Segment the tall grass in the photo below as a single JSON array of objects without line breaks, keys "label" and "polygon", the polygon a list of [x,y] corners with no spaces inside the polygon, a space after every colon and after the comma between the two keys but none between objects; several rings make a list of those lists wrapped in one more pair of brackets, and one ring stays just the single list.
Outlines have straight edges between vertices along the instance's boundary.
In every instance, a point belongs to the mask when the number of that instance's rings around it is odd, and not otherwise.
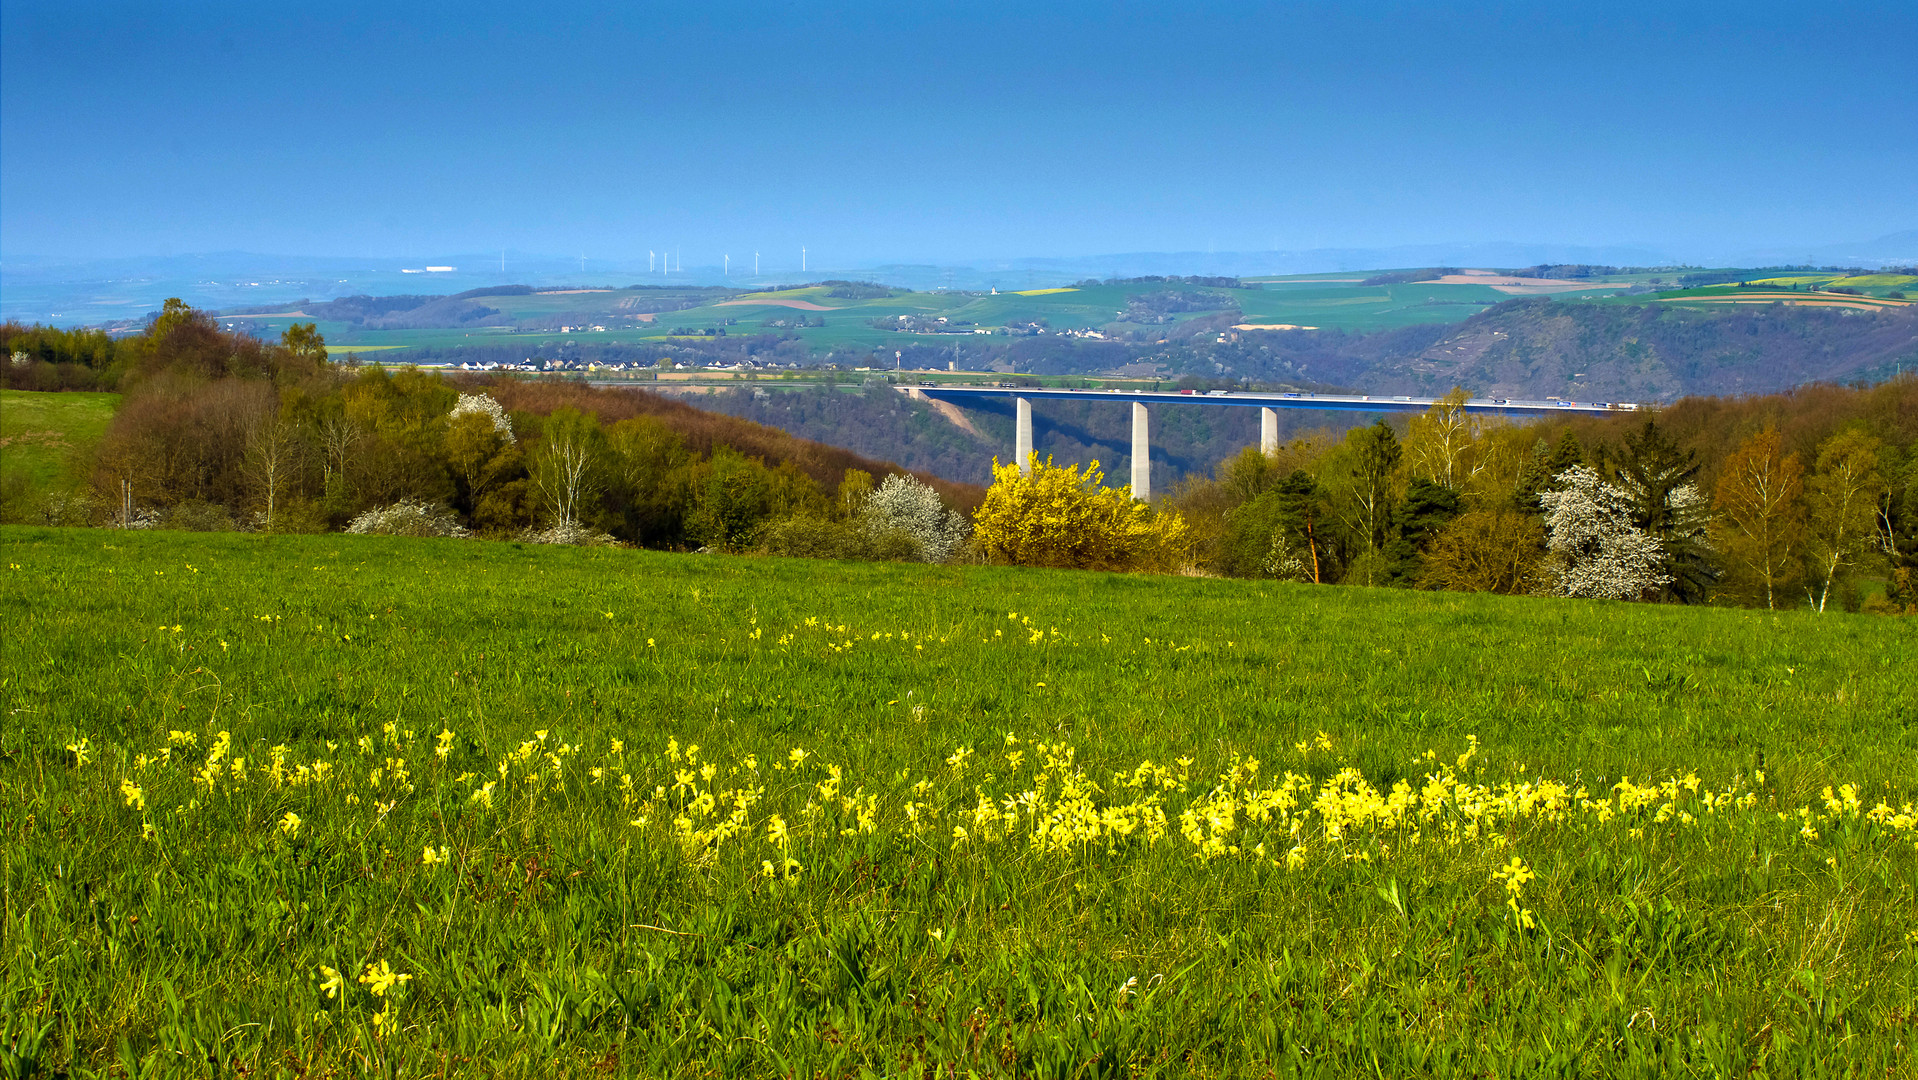
[{"label": "tall grass", "polygon": [[10,1068],[87,1074],[992,1075],[1899,1075],[1913,1068],[1918,656],[1908,621],[1044,572],[751,560],[457,542],[0,529],[0,863],[5,889],[0,1056]]}]

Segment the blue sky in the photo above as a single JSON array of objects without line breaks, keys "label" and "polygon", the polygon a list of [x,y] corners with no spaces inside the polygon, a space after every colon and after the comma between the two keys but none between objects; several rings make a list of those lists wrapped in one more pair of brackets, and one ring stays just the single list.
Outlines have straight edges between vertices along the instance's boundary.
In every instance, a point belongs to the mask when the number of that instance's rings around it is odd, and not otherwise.
[{"label": "blue sky", "polygon": [[688,264],[810,247],[823,263],[1498,241],[1647,246],[1684,255],[1867,239],[1918,224],[1918,4],[1871,4],[1114,4],[353,4],[89,3],[6,0],[0,17],[0,255],[90,258],[231,250],[418,258],[499,249],[629,259],[676,245]]}]

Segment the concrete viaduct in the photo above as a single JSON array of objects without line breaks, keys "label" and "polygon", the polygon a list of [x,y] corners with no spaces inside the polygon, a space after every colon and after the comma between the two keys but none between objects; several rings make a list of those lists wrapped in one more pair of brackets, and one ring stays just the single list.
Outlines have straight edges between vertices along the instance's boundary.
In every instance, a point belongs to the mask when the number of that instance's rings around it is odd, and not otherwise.
[{"label": "concrete viaduct", "polygon": [[[1136,498],[1150,500],[1149,423],[1148,404],[1173,404],[1230,407],[1255,407],[1261,409],[1261,448],[1268,456],[1276,453],[1278,445],[1277,408],[1359,412],[1423,412],[1439,399],[1425,397],[1224,391],[1172,391],[1053,389],[1002,386],[990,387],[923,384],[900,387],[906,393],[963,405],[984,398],[1014,398],[1016,411],[1015,455],[1022,472],[1029,472],[1032,449],[1031,403],[1033,399],[1080,400],[1132,405],[1131,490]],[[1468,400],[1462,407],[1466,412],[1500,415],[1530,415],[1559,412],[1599,414],[1640,409],[1636,403],[1574,402],[1558,398],[1531,400],[1497,398]]]}]

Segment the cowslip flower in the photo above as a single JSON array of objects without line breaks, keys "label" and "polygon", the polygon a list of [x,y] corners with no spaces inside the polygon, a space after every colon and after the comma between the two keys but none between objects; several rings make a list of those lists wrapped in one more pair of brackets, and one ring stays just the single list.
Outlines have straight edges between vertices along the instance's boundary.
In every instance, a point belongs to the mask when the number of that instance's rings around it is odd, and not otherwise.
[{"label": "cowslip flower", "polygon": [[318,969],[322,979],[320,988],[330,1000],[337,998],[339,992],[344,986],[344,980],[340,972],[326,965],[320,965]]},{"label": "cowslip flower", "polygon": [[279,831],[290,837],[297,835],[301,825],[300,817],[289,810],[280,821],[278,825]]},{"label": "cowslip flower", "polygon": [[412,975],[394,972],[387,961],[381,960],[377,965],[369,963],[364,973],[358,977],[358,981],[368,986],[370,992],[376,996],[383,996],[395,986],[411,981]]},{"label": "cowslip flower", "polygon": [[127,779],[123,779],[120,790],[128,808],[144,809],[144,797],[142,789]]},{"label": "cowslip flower", "polygon": [[1511,860],[1510,864],[1495,872],[1493,876],[1494,880],[1502,880],[1508,892],[1514,897],[1518,895],[1526,882],[1535,879],[1535,873],[1525,866],[1521,858],[1515,855]]}]

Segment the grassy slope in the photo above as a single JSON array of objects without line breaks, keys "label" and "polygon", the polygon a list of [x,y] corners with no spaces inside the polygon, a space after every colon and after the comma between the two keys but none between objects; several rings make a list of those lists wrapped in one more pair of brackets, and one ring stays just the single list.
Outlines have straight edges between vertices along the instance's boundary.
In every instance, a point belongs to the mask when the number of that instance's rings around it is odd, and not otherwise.
[{"label": "grassy slope", "polygon": [[72,464],[75,453],[83,454],[103,436],[121,397],[110,393],[64,393],[0,390],[0,469],[11,475],[24,475],[29,486],[40,488],[57,481]]},{"label": "grassy slope", "polygon": [[[1910,1068],[1905,1015],[1915,990],[1912,839],[1842,814],[1808,843],[1791,811],[1845,781],[1893,804],[1918,797],[1918,675],[1911,622],[1085,574],[851,565],[344,537],[188,536],[2,529],[0,785],[6,908],[4,1008],[49,1029],[47,1060],[102,1066],[121,1036],[133,1056],[288,1068],[294,1063],[536,1074],[763,1075],[952,1063],[985,1074],[1129,1075],[1347,1072],[1668,1075],[1672,1069]],[[1705,811],[1690,825],[1638,811],[1605,825],[1525,815],[1443,841],[1439,818],[1399,832],[1270,834],[1270,854],[1305,841],[1297,870],[1245,850],[1205,862],[1178,833],[1177,818],[1240,753],[1323,782],[1348,762],[1379,786],[1440,770],[1471,736],[1486,746],[1468,775],[1491,782],[1551,776],[1594,789],[1696,773],[1707,790],[1753,791],[1755,812]],[[1043,742],[1071,745],[1092,779],[1151,760],[1196,777],[1191,791],[1161,790],[1174,831],[1166,842],[1106,841],[1044,856],[977,825],[974,786],[998,798],[1026,786]],[[719,765],[714,791],[760,776],[747,834],[699,860],[678,854],[666,819],[694,814],[660,748],[671,737]],[[414,976],[385,1036],[354,973],[380,960]],[[186,779],[222,729],[253,771],[203,791]],[[1491,872],[1517,854],[1540,875],[1520,892],[1542,928],[1521,933]],[[842,768],[841,792],[880,797],[875,834],[832,797],[818,820],[801,808],[831,779],[821,762]],[[278,787],[265,769],[276,744],[296,763],[333,761],[336,781]],[[196,733],[191,758],[135,769],[172,729]],[[900,806],[913,798],[944,814],[914,840]],[[764,840],[770,808],[802,836],[782,850]],[[790,882],[759,871],[787,851],[806,868]],[[347,972],[341,1000],[320,993],[321,964]],[[974,747],[977,765],[961,778],[944,761],[955,747]],[[612,777],[631,770],[639,804],[622,806]],[[566,782],[526,783],[551,753]],[[122,776],[143,786],[144,812],[122,805]],[[420,848],[442,845],[453,866],[421,866]],[[1018,733],[1027,765],[1009,763],[1005,732]],[[443,763],[430,750],[442,726],[455,733]],[[470,792],[504,775],[490,809]],[[792,746],[814,755],[802,771],[784,769]],[[87,736],[89,765],[60,748]],[[1115,777],[1101,803],[1131,796]]]}]

